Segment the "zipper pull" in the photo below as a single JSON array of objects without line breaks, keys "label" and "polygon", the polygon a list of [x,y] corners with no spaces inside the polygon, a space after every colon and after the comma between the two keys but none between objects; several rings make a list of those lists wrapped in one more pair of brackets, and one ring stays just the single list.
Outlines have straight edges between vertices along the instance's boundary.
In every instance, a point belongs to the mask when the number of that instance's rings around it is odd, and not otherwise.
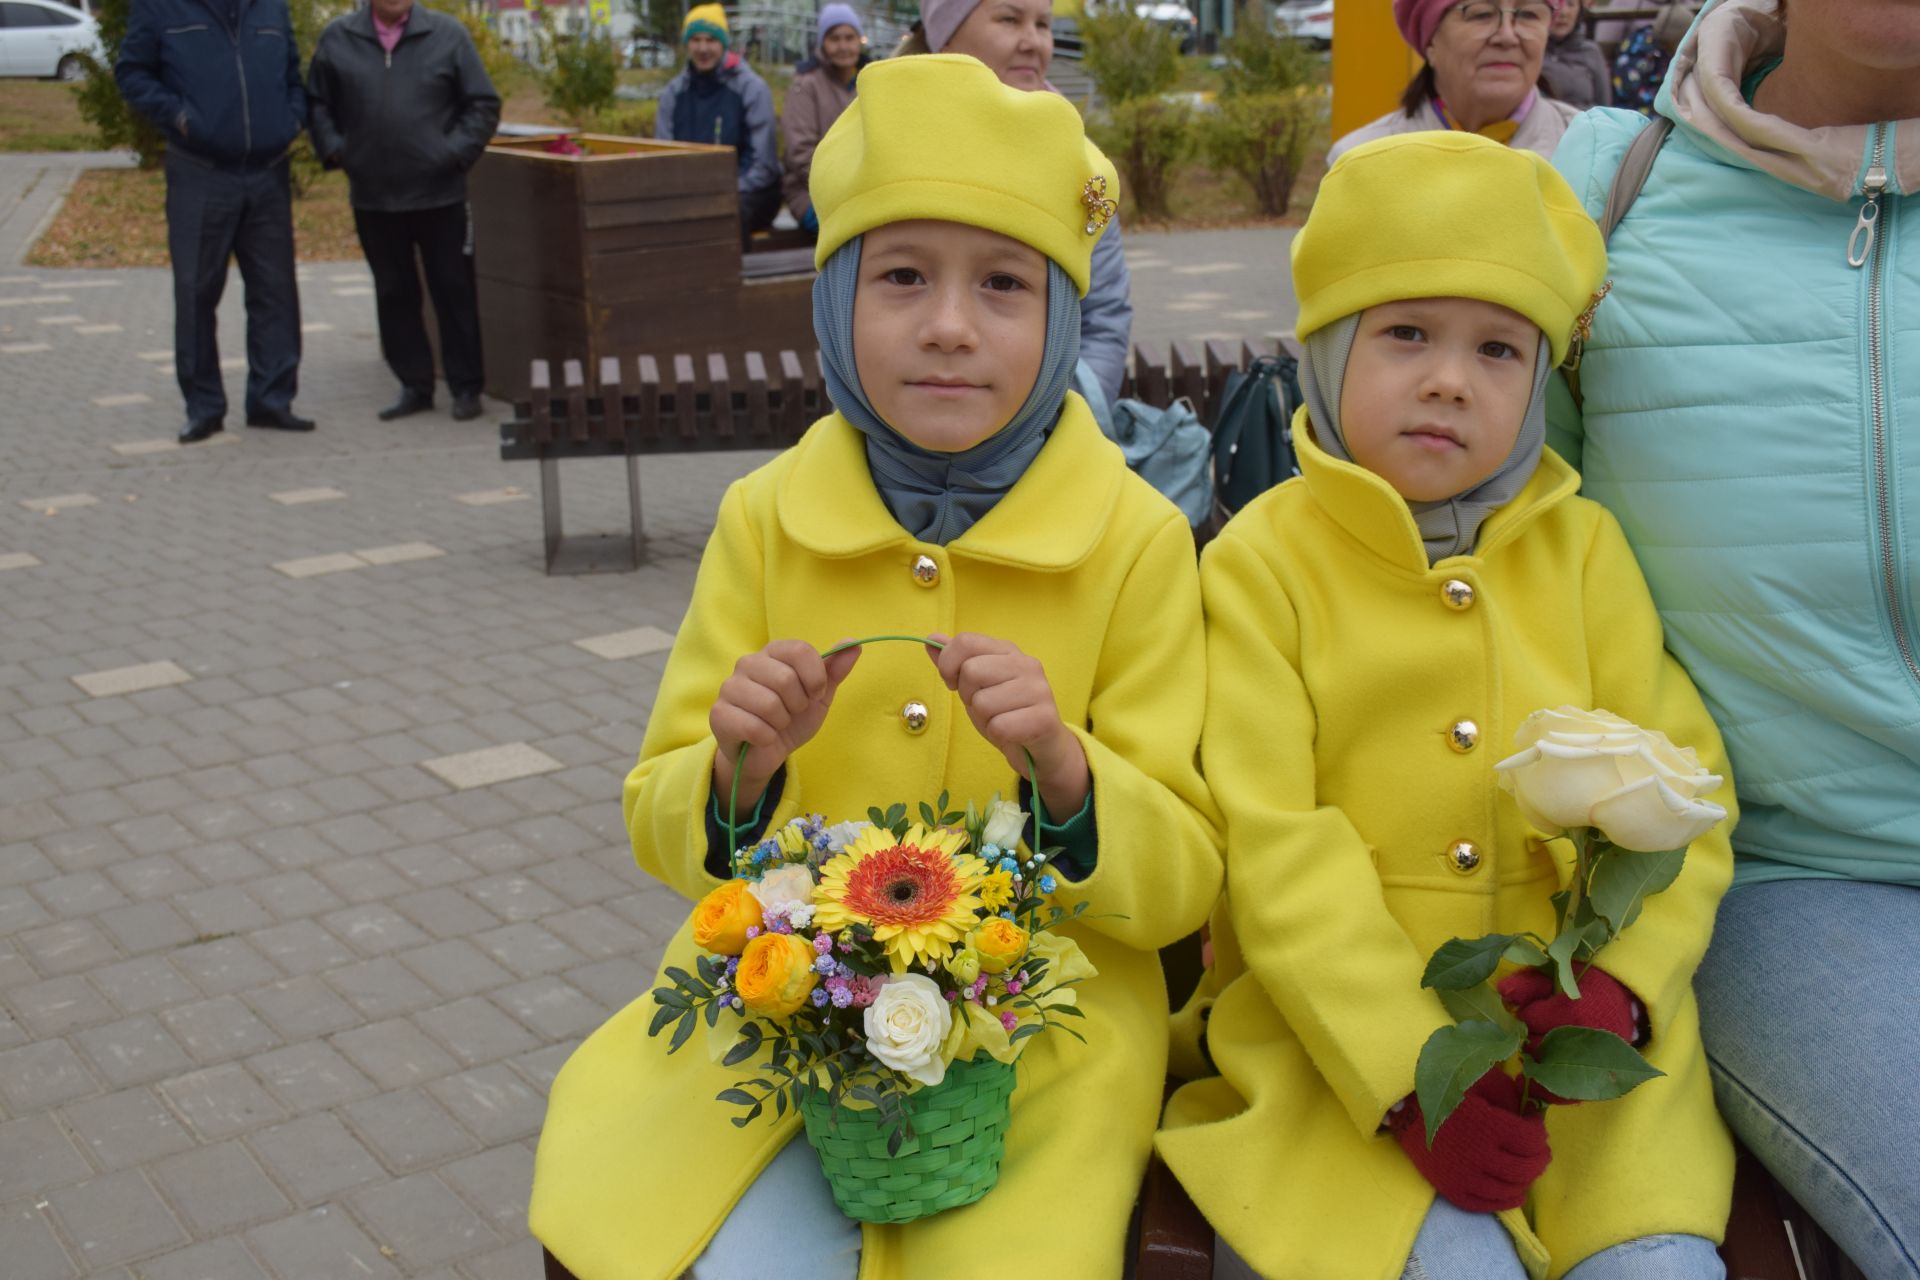
[{"label": "zipper pull", "polygon": [[1863,184],[1865,199],[1848,243],[1847,255],[1849,266],[1856,268],[1864,267],[1871,255],[1877,232],[1877,223],[1880,212],[1880,200],[1888,182],[1885,167],[1876,164],[1868,169]]},{"label": "zipper pull", "polygon": [[392,54],[391,50],[384,51],[385,63],[386,70],[391,70],[392,60]]}]

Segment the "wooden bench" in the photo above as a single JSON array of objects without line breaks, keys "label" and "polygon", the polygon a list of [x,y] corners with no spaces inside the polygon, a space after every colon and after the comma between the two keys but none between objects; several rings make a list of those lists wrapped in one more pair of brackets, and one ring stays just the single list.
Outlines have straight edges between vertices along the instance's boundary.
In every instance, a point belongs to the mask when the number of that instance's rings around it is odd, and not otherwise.
[{"label": "wooden bench", "polygon": [[[817,350],[603,357],[590,384],[583,360],[564,360],[557,372],[547,360],[531,361],[529,398],[516,404],[513,419],[501,425],[501,459],[539,461],[546,565],[549,574],[632,570],[645,560],[638,464],[646,456],[740,450],[778,450],[796,442],[813,422],[830,411]],[[1137,344],[1122,394],[1160,406],[1185,396],[1205,423],[1211,421],[1223,397],[1228,376],[1260,355],[1276,353],[1272,342],[1210,340],[1198,345],[1176,341],[1167,350]],[[568,538],[563,530],[559,461],[593,456],[625,459],[631,525],[625,533]]]}]

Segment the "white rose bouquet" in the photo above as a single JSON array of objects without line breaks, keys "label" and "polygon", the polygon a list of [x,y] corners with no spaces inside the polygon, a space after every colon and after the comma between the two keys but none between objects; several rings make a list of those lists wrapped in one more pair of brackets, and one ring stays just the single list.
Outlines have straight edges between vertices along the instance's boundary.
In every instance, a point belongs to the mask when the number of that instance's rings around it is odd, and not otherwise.
[{"label": "white rose bouquet", "polygon": [[[1577,857],[1568,887],[1553,896],[1558,933],[1550,941],[1528,932],[1449,940],[1428,962],[1422,985],[1435,990],[1457,1022],[1434,1033],[1423,1048],[1416,1071],[1416,1095],[1425,1118],[1428,1143],[1471,1085],[1490,1069],[1521,1051],[1522,1074],[1547,1102],[1577,1102],[1616,1098],[1660,1074],[1617,1032],[1564,1022],[1542,1033],[1524,1006],[1556,992],[1574,1002],[1602,987],[1629,1029],[1634,1025],[1630,994],[1592,966],[1603,948],[1638,917],[1646,897],[1669,887],[1680,874],[1688,845],[1728,817],[1724,808],[1705,799],[1724,781],[1702,768],[1692,747],[1676,747],[1662,732],[1643,728],[1609,712],[1564,706],[1531,714],[1515,737],[1520,751],[1495,765],[1500,786],[1511,794],[1525,819],[1547,836],[1570,839]],[[1496,989],[1487,983],[1503,960],[1524,966]]]},{"label": "white rose bouquet", "polygon": [[[945,793],[910,822],[905,805],[869,810],[868,821],[828,825],[819,814],[795,819],[733,855],[734,877],[707,895],[692,912],[697,972],[667,968],[649,1033],[671,1032],[669,1052],[680,1050],[704,1018],[721,1061],[757,1072],[717,1096],[744,1109],[732,1122],[744,1127],[771,1106],[777,1118],[793,1107],[803,1115],[843,1212],[868,1221],[905,1221],[979,1198],[996,1177],[1015,1060],[1029,1037],[1054,1027],[1081,1038],[1067,1020],[1080,1017],[1075,986],[1096,972],[1073,940],[1056,930],[1085,911],[1054,906],[1053,850],[1025,853],[1019,846],[1028,815],[997,796],[985,809],[952,810]],[[896,1168],[886,1172],[887,1194],[874,1195],[872,1167],[948,1149],[977,1166],[976,1176],[957,1178],[944,1169],[932,1199],[894,1196],[894,1184],[912,1180]],[[975,1133],[922,1135],[919,1125],[949,1125],[962,1109]],[[987,1096],[990,1106],[960,1106],[955,1090]],[[849,1142],[857,1148],[847,1160],[830,1153]]]}]

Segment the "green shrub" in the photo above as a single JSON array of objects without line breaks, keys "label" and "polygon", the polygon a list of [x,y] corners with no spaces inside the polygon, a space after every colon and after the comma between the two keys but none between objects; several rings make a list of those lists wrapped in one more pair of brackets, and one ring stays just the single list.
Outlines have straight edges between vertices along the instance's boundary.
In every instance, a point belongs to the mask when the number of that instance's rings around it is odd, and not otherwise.
[{"label": "green shrub", "polygon": [[1227,62],[1221,72],[1223,97],[1286,92],[1322,81],[1322,62],[1303,42],[1276,36],[1260,18],[1258,6],[1242,10],[1233,35],[1222,48]]},{"label": "green shrub", "polygon": [[473,42],[489,78],[504,99],[518,73],[519,63],[481,13],[463,0],[426,0],[430,7],[458,20]]},{"label": "green shrub", "polygon": [[1317,87],[1302,87],[1287,91],[1244,93],[1222,98],[1217,109],[1206,118],[1201,130],[1202,146],[1210,162],[1220,169],[1234,173],[1247,183],[1262,214],[1273,217],[1285,215],[1295,185],[1325,116],[1325,97]]},{"label": "green shrub", "polygon": [[648,138],[653,137],[658,101],[620,101],[596,113],[589,126],[593,132],[627,137]]},{"label": "green shrub", "polygon": [[1120,172],[1123,190],[1139,217],[1161,220],[1169,218],[1168,199],[1173,171],[1184,160],[1193,131],[1191,109],[1183,102],[1146,97],[1114,102],[1104,120],[1095,120],[1090,126],[1095,141],[1113,161]]},{"label": "green shrub", "polygon": [[546,103],[573,125],[582,126],[614,102],[621,62],[620,54],[604,30],[581,35],[553,35],[543,25],[540,38],[545,46],[543,83]]},{"label": "green shrub", "polygon": [[133,149],[142,168],[156,168],[165,152],[165,141],[160,132],[125,102],[111,71],[125,38],[132,0],[93,0],[92,13],[98,23],[104,59],[99,61],[86,54],[87,77],[76,90],[80,116],[96,129],[102,149]]},{"label": "green shrub", "polygon": [[1079,20],[1084,46],[1083,63],[1100,97],[1113,106],[1161,94],[1178,82],[1181,69],[1178,40],[1169,30],[1137,16],[1123,3],[1099,13],[1087,13]]}]

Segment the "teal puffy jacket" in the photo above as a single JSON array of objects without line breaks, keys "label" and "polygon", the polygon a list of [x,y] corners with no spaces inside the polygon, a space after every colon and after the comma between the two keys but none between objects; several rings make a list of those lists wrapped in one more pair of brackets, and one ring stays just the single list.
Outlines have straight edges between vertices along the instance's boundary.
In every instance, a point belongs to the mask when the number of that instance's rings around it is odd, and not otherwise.
[{"label": "teal puffy jacket", "polygon": [[[1739,91],[1777,56],[1781,34],[1770,0],[1724,0],[1704,10],[1677,55],[1657,108],[1677,123],[1644,189],[1610,240],[1612,293],[1599,308],[1580,371],[1581,411],[1555,378],[1549,442],[1584,472],[1585,492],[1614,511],[1636,551],[1664,620],[1668,646],[1690,671],[1724,733],[1741,802],[1736,884],[1783,878],[1838,877],[1920,885],[1920,250],[1920,120],[1808,132],[1753,111]],[[1553,161],[1598,218],[1624,151],[1646,120],[1626,112],[1592,111],[1572,124]]]}]

